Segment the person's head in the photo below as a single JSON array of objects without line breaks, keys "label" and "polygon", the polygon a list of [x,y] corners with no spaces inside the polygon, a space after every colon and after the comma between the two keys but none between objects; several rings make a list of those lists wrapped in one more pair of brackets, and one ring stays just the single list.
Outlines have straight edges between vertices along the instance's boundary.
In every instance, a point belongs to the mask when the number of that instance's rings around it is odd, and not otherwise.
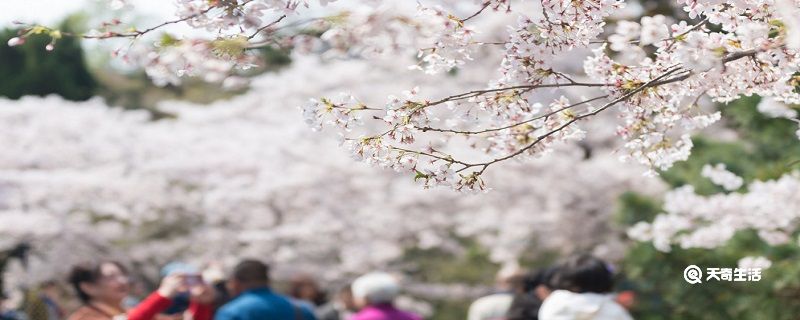
[{"label": "person's head", "polygon": [[517,293],[523,290],[524,282],[523,284],[526,275],[525,271],[515,264],[511,264],[500,269],[495,278],[495,288],[500,291]]},{"label": "person's head", "polygon": [[355,302],[352,291],[351,285],[346,285],[339,290],[336,295],[336,300],[346,309],[350,311],[357,311],[358,307]]},{"label": "person's head", "polygon": [[39,289],[41,293],[51,299],[55,299],[59,294],[59,288],[58,283],[54,280],[45,280],[47,281],[43,281],[39,286]]},{"label": "person's head", "polygon": [[316,305],[323,305],[326,301],[325,293],[320,288],[316,281],[308,274],[297,274],[290,279],[289,288],[289,295],[294,298],[311,302]]},{"label": "person's head", "polygon": [[530,283],[526,283],[526,291],[530,292],[540,300],[542,301],[547,298],[550,294],[555,288],[554,281],[554,277],[558,271],[558,266],[551,266],[550,267],[542,269],[535,273]]},{"label": "person's head", "polygon": [[521,290],[516,292],[506,316],[508,320],[536,319],[538,314],[539,309],[543,301],[548,297],[552,290],[551,280],[556,270],[556,267],[549,267],[536,272],[527,274],[523,277]]},{"label": "person's head", "polygon": [[559,266],[559,269],[554,276],[553,282],[555,287],[559,289],[563,289],[578,293],[607,293],[611,291],[613,286],[613,276],[606,263],[602,260],[590,255],[584,254],[580,254],[569,258]]},{"label": "person's head", "polygon": [[101,261],[103,262],[86,263],[75,266],[70,273],[69,278],[70,283],[83,303],[88,303],[96,301],[118,306],[128,294],[130,290],[127,271],[120,263],[112,261]]},{"label": "person's head", "polygon": [[356,306],[362,308],[368,305],[385,304],[391,304],[400,291],[400,287],[396,278],[388,273],[380,272],[372,272],[358,278],[352,283],[351,288]]},{"label": "person's head", "polygon": [[233,272],[228,281],[227,288],[232,297],[238,295],[244,291],[261,287],[267,287],[269,284],[269,269],[267,265],[258,260],[248,259],[249,260],[244,260],[235,266]]},{"label": "person's head", "polygon": [[11,309],[8,305],[9,296],[4,293],[0,287],[0,312],[2,312],[8,309]]}]

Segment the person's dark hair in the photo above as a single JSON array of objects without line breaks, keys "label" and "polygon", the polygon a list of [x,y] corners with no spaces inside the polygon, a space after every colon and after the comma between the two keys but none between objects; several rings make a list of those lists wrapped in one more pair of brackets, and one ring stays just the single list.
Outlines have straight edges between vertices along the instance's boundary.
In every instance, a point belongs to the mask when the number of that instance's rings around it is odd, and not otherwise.
[{"label": "person's dark hair", "polygon": [[79,264],[73,267],[68,277],[68,281],[77,293],[79,299],[84,303],[88,303],[91,298],[85,291],[83,291],[80,285],[82,283],[96,283],[101,276],[101,269],[103,265],[112,264],[118,267],[123,273],[127,274],[127,269],[121,264],[115,261],[105,260],[107,261],[90,262]]},{"label": "person's dark hair", "polygon": [[541,307],[542,301],[537,296],[535,292],[536,288],[541,285],[552,289],[551,282],[557,268],[554,266],[543,269],[531,274],[524,275],[522,282],[522,291],[515,294],[510,307],[506,315],[506,319],[511,320],[537,320],[539,308]]},{"label": "person's dark hair", "polygon": [[554,277],[554,287],[558,289],[563,289],[579,293],[584,293],[588,292],[597,293],[607,293],[611,291],[613,286],[613,279],[612,274],[607,265],[603,260],[587,254],[581,254],[570,257],[562,264]]},{"label": "person's dark hair", "polygon": [[522,273],[511,276],[506,280],[509,287],[508,289],[513,293],[517,293],[525,291],[526,282],[530,276],[528,273]]},{"label": "person's dark hair", "polygon": [[258,260],[248,259],[249,260],[244,260],[235,266],[232,277],[239,282],[250,284],[267,284],[269,281],[269,267],[265,264]]},{"label": "person's dark hair", "polygon": [[533,292],[539,285],[543,285],[548,288],[553,289],[553,278],[558,268],[555,266],[552,266],[538,270],[534,273],[527,274],[523,277],[521,290],[526,293]]},{"label": "person's dark hair", "polygon": [[45,289],[46,288],[58,287],[58,283],[57,281],[53,279],[48,279],[50,280],[46,280],[40,283],[39,288]]},{"label": "person's dark hair", "polygon": [[307,298],[302,296],[302,291],[305,286],[309,286],[313,288],[314,292],[314,296],[307,300],[317,306],[321,306],[327,302],[327,295],[318,284],[313,277],[307,274],[298,274],[289,279],[289,295],[294,298],[299,299]]}]

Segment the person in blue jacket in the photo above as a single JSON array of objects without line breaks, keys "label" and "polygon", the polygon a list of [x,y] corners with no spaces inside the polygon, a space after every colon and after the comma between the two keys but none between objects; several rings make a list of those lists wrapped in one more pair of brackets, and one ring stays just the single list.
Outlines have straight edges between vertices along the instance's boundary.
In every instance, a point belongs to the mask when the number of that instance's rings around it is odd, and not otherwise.
[{"label": "person in blue jacket", "polygon": [[288,298],[272,291],[269,286],[269,269],[267,265],[257,260],[243,260],[236,266],[227,284],[228,290],[235,298],[221,307],[215,315],[214,320],[316,320],[312,311],[301,305],[294,303]]}]

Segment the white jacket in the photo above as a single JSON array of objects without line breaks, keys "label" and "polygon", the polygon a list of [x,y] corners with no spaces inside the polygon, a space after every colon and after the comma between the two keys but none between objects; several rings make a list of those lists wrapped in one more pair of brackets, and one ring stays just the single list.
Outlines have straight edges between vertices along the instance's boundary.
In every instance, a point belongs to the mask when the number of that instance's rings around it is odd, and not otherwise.
[{"label": "white jacket", "polygon": [[513,294],[509,293],[498,293],[480,298],[471,304],[468,313],[468,320],[496,320],[505,318],[513,299]]},{"label": "white jacket", "polygon": [[556,290],[545,299],[539,311],[539,320],[634,320],[624,308],[615,302],[612,295],[593,293],[576,293],[564,290]]}]

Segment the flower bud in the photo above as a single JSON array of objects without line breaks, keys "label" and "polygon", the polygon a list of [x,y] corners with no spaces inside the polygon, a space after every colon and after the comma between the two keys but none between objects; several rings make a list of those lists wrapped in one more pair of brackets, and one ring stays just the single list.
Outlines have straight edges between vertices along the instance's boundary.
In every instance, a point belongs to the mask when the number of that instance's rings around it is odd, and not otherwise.
[{"label": "flower bud", "polygon": [[8,45],[8,46],[12,47],[24,44],[25,43],[25,39],[20,37],[16,37],[9,39],[7,43]]}]

